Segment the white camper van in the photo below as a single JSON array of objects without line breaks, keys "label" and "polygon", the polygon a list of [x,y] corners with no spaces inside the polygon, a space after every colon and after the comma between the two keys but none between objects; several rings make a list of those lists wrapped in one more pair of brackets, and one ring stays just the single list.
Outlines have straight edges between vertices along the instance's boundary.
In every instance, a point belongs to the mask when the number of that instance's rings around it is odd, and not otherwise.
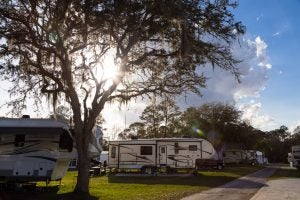
[{"label": "white camper van", "polygon": [[196,169],[202,167],[207,167],[209,165],[221,168],[223,167],[223,163],[218,161],[216,152],[211,143],[203,139],[185,138],[163,138],[159,139],[146,139],[132,140],[110,141],[109,144],[108,168],[125,169],[139,169],[143,172],[147,172],[151,173],[161,168],[170,169]]},{"label": "white camper van", "polygon": [[44,181],[59,180],[66,174],[70,160],[74,157],[73,148],[73,141],[67,124],[58,121],[47,119],[35,119],[23,118],[19,119],[11,118],[0,118],[0,181],[26,182],[33,181]]},{"label": "white camper van", "polygon": [[295,145],[297,146],[292,146],[291,159],[292,167],[296,167],[296,168],[300,169],[300,145]]}]

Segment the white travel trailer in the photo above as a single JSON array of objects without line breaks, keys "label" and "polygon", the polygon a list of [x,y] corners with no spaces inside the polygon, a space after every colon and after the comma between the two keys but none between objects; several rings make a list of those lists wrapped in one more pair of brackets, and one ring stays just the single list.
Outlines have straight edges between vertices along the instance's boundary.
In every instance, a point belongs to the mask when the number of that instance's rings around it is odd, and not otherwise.
[{"label": "white travel trailer", "polygon": [[265,164],[266,161],[265,160],[266,158],[264,157],[262,152],[254,150],[249,150],[235,149],[232,149],[224,151],[223,155],[223,159],[225,164],[239,164],[243,163],[254,164]]},{"label": "white travel trailer", "polygon": [[249,163],[254,165],[255,164],[264,164],[264,157],[262,152],[254,150],[246,150],[246,163]]},{"label": "white travel trailer", "polygon": [[240,164],[245,162],[246,156],[246,152],[245,150],[237,149],[229,149],[231,150],[227,150],[223,152],[223,157],[224,163],[229,164]]},{"label": "white travel trailer", "polygon": [[256,160],[257,164],[264,164],[264,156],[262,152],[258,151],[256,151]]},{"label": "white travel trailer", "polygon": [[291,159],[292,167],[296,167],[296,168],[300,169],[300,145],[295,145],[297,146],[292,146]]},{"label": "white travel trailer", "polygon": [[66,174],[70,160],[74,157],[72,137],[67,124],[58,121],[47,119],[35,119],[23,118],[19,119],[13,118],[0,118],[0,181],[5,182],[9,181],[16,182],[43,181],[59,180]]},{"label": "white travel trailer", "polygon": [[290,151],[288,154],[288,158],[287,159],[290,166],[291,167],[293,167],[292,157],[292,153]]},{"label": "white travel trailer", "polygon": [[109,141],[109,149],[108,166],[109,168],[124,169],[139,169],[143,172],[151,173],[162,168],[165,169],[195,169],[203,167],[214,167],[223,168],[223,163],[217,160],[217,154],[211,143],[203,139],[185,138],[163,138],[159,139],[147,139],[131,140]]}]

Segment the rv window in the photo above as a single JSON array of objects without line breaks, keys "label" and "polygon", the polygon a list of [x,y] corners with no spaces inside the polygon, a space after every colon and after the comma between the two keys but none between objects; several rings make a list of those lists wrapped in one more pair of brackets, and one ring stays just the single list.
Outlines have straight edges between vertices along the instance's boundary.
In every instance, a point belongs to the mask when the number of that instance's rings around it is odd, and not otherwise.
[{"label": "rv window", "polygon": [[179,153],[179,147],[178,143],[175,143],[174,146],[174,153],[177,154]]},{"label": "rv window", "polygon": [[197,151],[197,145],[189,145],[189,151]]},{"label": "rv window", "polygon": [[140,154],[143,155],[152,155],[152,146],[141,146],[141,149]]},{"label": "rv window", "polygon": [[112,146],[111,149],[111,158],[116,158],[116,146]]},{"label": "rv window", "polygon": [[16,135],[15,138],[15,147],[20,147],[24,146],[25,140],[25,135],[21,134],[23,135]]},{"label": "rv window", "polygon": [[165,151],[165,147],[161,147],[160,149],[161,153],[163,153],[164,155]]},{"label": "rv window", "polygon": [[73,141],[69,133],[70,132],[68,132],[64,130],[62,134],[60,136],[59,146],[60,150],[68,150],[70,152],[72,151],[73,145]]}]

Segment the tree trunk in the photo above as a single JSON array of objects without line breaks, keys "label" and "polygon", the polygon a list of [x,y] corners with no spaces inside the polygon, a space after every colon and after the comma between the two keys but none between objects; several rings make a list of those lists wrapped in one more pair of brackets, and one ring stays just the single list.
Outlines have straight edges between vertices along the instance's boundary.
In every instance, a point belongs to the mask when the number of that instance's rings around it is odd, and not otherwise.
[{"label": "tree trunk", "polygon": [[85,132],[81,130],[81,131],[76,133],[75,138],[76,136],[76,145],[78,156],[78,174],[76,188],[75,186],[74,192],[79,193],[83,195],[89,195],[89,177],[90,161],[90,157],[88,149],[89,145],[89,143],[90,133],[85,133]]}]

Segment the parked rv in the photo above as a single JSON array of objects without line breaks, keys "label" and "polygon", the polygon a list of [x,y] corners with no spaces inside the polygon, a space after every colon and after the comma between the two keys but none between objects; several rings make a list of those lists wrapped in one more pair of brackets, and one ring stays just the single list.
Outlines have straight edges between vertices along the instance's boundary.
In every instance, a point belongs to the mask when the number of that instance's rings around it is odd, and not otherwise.
[{"label": "parked rv", "polygon": [[290,151],[288,154],[288,158],[287,159],[290,166],[291,167],[293,167],[292,157],[292,153]]},{"label": "parked rv", "polygon": [[[101,130],[100,126],[96,125],[93,131],[89,146],[89,153],[91,157],[91,163],[92,167],[98,165],[99,165],[99,156],[101,155],[102,151],[103,133]],[[69,170],[77,170],[78,166],[78,157],[76,148],[76,144],[75,146],[73,159],[71,161],[69,165]]]},{"label": "parked rv", "polygon": [[260,151],[254,151],[256,156],[255,160],[256,164],[260,164],[260,165],[264,164],[264,156],[262,152]]},{"label": "parked rv", "polygon": [[297,146],[292,146],[291,151],[292,149],[291,156],[291,160],[292,166],[298,168],[300,171],[300,145],[295,145]]},{"label": "parked rv", "polygon": [[246,152],[245,150],[237,149],[230,149],[223,152],[223,157],[224,163],[229,164],[240,164],[245,162],[246,158]]},{"label": "parked rv", "polygon": [[70,161],[74,155],[73,150],[73,140],[67,124],[58,121],[47,119],[31,119],[23,118],[19,119],[11,118],[0,118],[0,180],[2,181],[24,182],[35,181],[43,181],[60,180],[66,173]]},{"label": "parked rv", "polygon": [[223,168],[223,162],[219,161],[215,150],[211,143],[203,139],[185,138],[163,138],[159,139],[148,139],[130,140],[110,141],[109,144],[108,168],[125,169],[138,169],[149,174],[162,169],[168,170],[185,169],[198,169],[204,167],[214,167]]},{"label": "parked rv", "polygon": [[254,150],[249,150],[235,149],[232,149],[224,151],[223,155],[223,159],[225,164],[239,164],[243,163],[252,164],[267,164],[267,158],[265,158],[262,152]]},{"label": "parked rv", "polygon": [[[72,165],[77,165],[77,160],[72,160],[77,157],[77,154],[72,135],[69,127],[66,123],[50,119],[10,118],[0,118],[0,182],[17,182],[22,183],[29,182],[44,181],[49,182],[55,180],[61,180],[69,168],[70,160]],[[89,151],[92,156],[99,156],[102,150],[102,132],[99,127],[96,127],[90,143]]]}]

